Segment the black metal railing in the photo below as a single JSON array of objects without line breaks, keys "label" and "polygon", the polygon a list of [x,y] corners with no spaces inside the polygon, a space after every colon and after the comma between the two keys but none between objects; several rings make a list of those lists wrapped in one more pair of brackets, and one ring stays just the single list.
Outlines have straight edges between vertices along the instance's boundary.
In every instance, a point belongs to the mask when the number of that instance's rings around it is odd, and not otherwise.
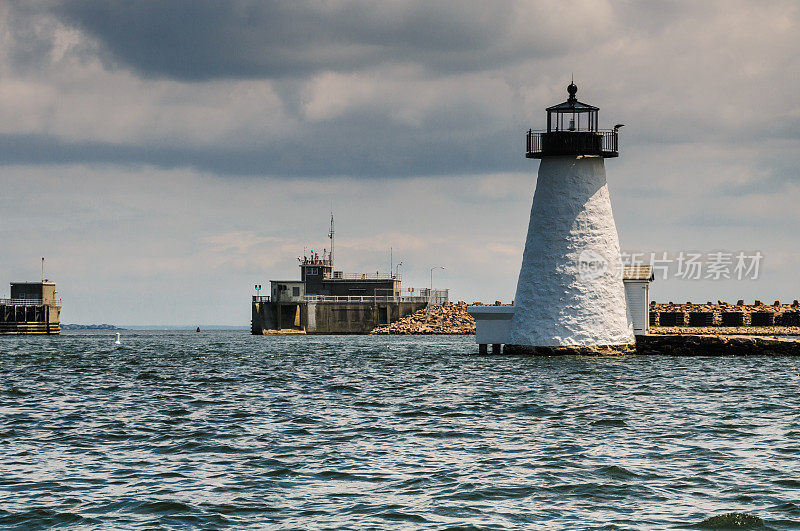
[{"label": "black metal railing", "polygon": [[542,149],[542,141],[541,132],[536,132],[529,130],[526,135],[527,139],[526,146],[526,155],[533,153],[541,153]]},{"label": "black metal railing", "polygon": [[35,306],[39,306],[44,305],[60,307],[61,305],[61,299],[57,300],[48,300],[46,304],[43,299],[39,298],[10,299],[4,298],[0,300],[0,305],[12,305]]},{"label": "black metal railing", "polygon": [[612,130],[608,131],[602,131],[602,143],[601,150],[606,153],[613,153],[613,156],[618,156],[618,134],[616,130]]},{"label": "black metal railing", "polygon": [[544,156],[575,155],[595,155],[605,157],[618,157],[618,135],[616,130],[588,131],[537,131],[529,130],[526,135],[526,158],[540,158]]}]

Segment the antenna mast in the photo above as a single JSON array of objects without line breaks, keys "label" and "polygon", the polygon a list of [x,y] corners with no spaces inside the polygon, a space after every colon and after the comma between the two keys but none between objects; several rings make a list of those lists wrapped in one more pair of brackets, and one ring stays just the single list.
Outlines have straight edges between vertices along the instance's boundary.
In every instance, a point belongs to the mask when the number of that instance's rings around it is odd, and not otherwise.
[{"label": "antenna mast", "polygon": [[44,281],[44,267],[45,259],[46,258],[42,257],[41,262],[41,273],[42,271],[41,277],[43,283]]},{"label": "antenna mast", "polygon": [[333,268],[334,252],[334,217],[331,211],[331,216],[329,236],[330,240],[330,252],[329,257],[330,263],[330,267]]}]

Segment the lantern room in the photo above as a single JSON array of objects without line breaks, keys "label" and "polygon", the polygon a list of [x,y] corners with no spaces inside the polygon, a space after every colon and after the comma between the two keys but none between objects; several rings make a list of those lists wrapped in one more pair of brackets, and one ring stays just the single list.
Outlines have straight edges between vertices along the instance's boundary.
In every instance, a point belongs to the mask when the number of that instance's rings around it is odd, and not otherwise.
[{"label": "lantern room", "polygon": [[597,120],[599,108],[579,101],[576,99],[577,87],[573,82],[567,88],[569,96],[566,102],[556,105],[547,108],[547,132],[560,131],[567,131],[571,132],[580,131],[584,131],[597,132],[598,128],[597,124]]},{"label": "lantern room", "polygon": [[621,125],[615,126],[613,130],[599,130],[598,125],[598,116],[599,108],[576,100],[577,87],[572,81],[567,88],[568,96],[567,101],[547,108],[547,128],[543,131],[528,130],[526,158],[541,158],[547,156],[591,155],[605,157],[618,157],[617,132]]}]

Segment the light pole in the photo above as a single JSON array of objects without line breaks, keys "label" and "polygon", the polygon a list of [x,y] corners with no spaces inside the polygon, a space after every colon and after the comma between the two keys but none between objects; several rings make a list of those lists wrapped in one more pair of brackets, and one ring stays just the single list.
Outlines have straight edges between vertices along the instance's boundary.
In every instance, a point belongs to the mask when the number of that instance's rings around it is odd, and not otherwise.
[{"label": "light pole", "polygon": [[442,266],[435,266],[430,269],[430,285],[428,303],[426,309],[426,322],[429,317],[432,307],[436,302],[434,297],[433,286],[433,271],[436,269],[440,269],[444,270],[445,268]]},{"label": "light pole", "polygon": [[430,269],[430,295],[432,298],[433,294],[433,271],[436,269],[440,269],[444,270],[445,268],[442,266],[435,266]]},{"label": "light pole", "polygon": [[398,273],[399,267],[403,265],[403,263],[401,260],[395,267],[395,278],[399,277],[398,276]]}]

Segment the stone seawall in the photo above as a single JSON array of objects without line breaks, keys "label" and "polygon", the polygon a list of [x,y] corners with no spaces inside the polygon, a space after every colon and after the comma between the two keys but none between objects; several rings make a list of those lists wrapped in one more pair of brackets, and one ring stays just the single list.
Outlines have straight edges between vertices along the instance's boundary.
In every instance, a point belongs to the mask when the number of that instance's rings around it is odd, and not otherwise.
[{"label": "stone seawall", "polygon": [[513,355],[517,354],[543,356],[572,355],[627,355],[708,356],[800,356],[800,339],[763,336],[725,336],[709,334],[651,334],[643,336],[637,336],[635,348],[605,347],[601,346],[593,347],[534,347],[522,348],[510,345],[504,346],[503,353]]},{"label": "stone seawall", "polygon": [[718,326],[708,327],[697,327],[685,326],[667,327],[651,326],[651,332],[655,334],[671,334],[718,335],[739,335],[762,336],[800,336],[800,327],[784,327],[780,326],[764,327],[740,326],[736,327],[722,327]]},{"label": "stone seawall", "polygon": [[765,336],[726,336],[710,334],[701,335],[689,334],[649,334],[644,336],[637,336],[636,353],[640,355],[717,356],[744,355],[800,355],[800,339]]},{"label": "stone seawall", "polygon": [[786,327],[800,327],[800,303],[796,299],[790,304],[775,301],[770,305],[757,300],[754,304],[745,304],[742,299],[735,304],[719,301],[715,303],[710,301],[703,304],[688,302],[683,304],[650,302],[650,325],[666,327],[680,326],[701,327],[713,326],[718,327],[769,327],[773,326]]}]

